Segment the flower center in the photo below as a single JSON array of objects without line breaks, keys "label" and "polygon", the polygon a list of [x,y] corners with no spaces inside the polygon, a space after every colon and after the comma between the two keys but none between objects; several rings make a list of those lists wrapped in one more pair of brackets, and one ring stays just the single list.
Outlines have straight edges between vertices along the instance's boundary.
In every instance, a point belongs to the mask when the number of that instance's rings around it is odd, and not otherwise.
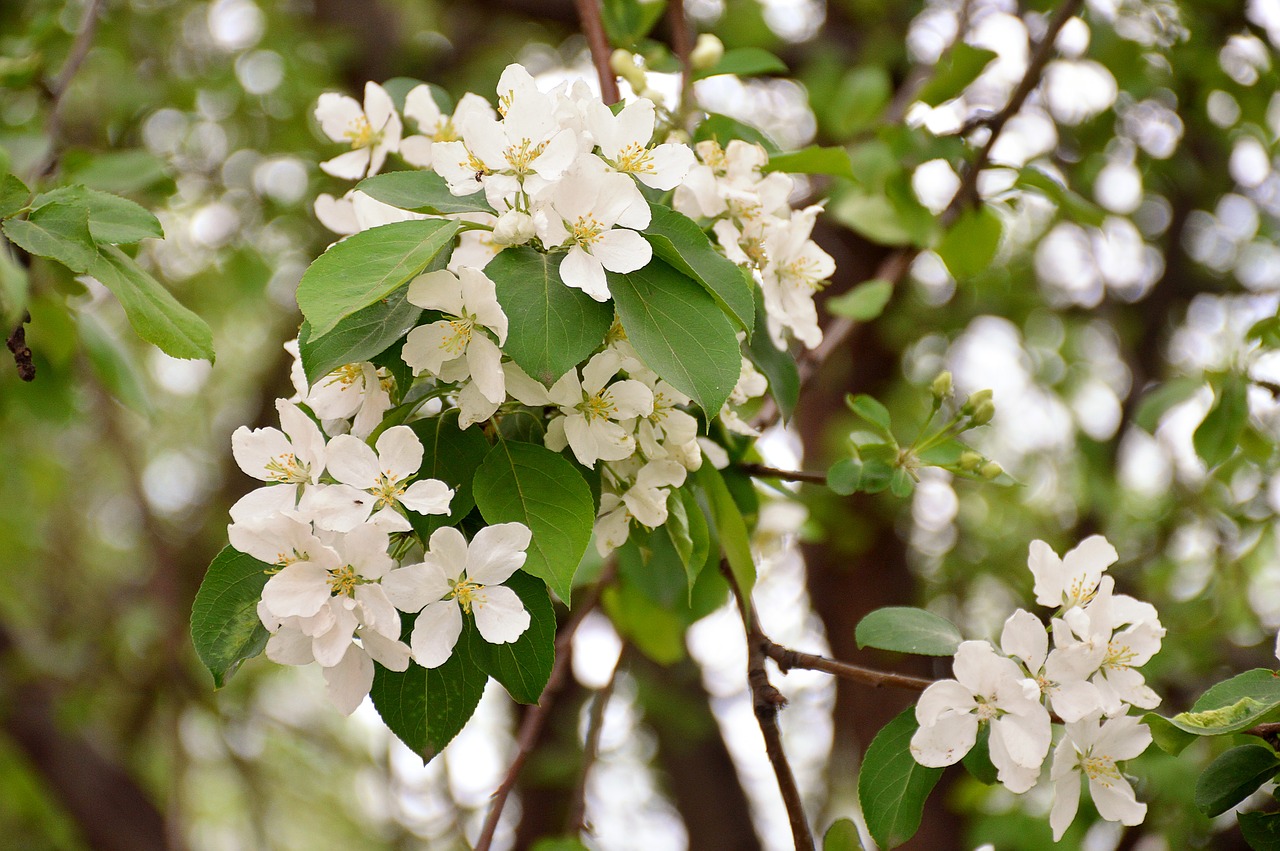
[{"label": "flower center", "polygon": [[436,128],[430,137],[433,142],[447,142],[458,141],[459,137],[451,119],[441,119]]},{"label": "flower center", "polygon": [[264,466],[270,480],[285,483],[305,483],[310,481],[309,465],[301,462],[294,453],[290,452],[274,457]]},{"label": "flower center", "polygon": [[1121,775],[1113,760],[1105,756],[1094,756],[1090,755],[1082,759],[1080,763],[1082,769],[1091,781],[1096,782],[1106,787],[1112,786],[1114,782],[1121,779]]},{"label": "flower center", "polygon": [[604,225],[589,215],[579,217],[570,229],[573,241],[581,247],[586,248],[600,241],[606,229]]},{"label": "flower center", "polygon": [[1108,645],[1107,653],[1101,667],[1108,669],[1126,669],[1130,667],[1137,655],[1128,645],[1118,641],[1110,641]]},{"label": "flower center", "polygon": [[349,597],[353,596],[355,587],[362,582],[352,565],[345,565],[329,571],[328,585],[333,596],[345,595]]},{"label": "flower center", "polygon": [[474,324],[473,320],[467,317],[463,317],[447,320],[450,332],[441,339],[440,348],[446,352],[452,357],[457,357],[465,351],[471,339]]},{"label": "flower center", "polygon": [[593,396],[587,396],[585,392],[583,401],[575,408],[582,413],[588,425],[595,420],[601,420],[608,419],[611,413],[616,413],[618,409],[614,404],[612,396],[607,389],[603,389]]},{"label": "flower center", "polygon": [[375,487],[372,492],[378,499],[374,511],[393,506],[404,493],[407,488],[405,483],[395,478],[393,474],[388,471],[384,471],[379,474]]},{"label": "flower center", "polygon": [[349,389],[358,380],[363,378],[363,371],[360,364],[356,363],[350,363],[333,370],[326,382],[326,386],[335,384],[339,384],[343,390]]},{"label": "flower center", "polygon": [[353,150],[371,147],[379,142],[382,136],[381,131],[374,131],[367,117],[362,115],[353,121],[349,128],[344,132],[344,136],[350,143]]},{"label": "flower center", "polygon": [[1068,608],[1075,606],[1083,606],[1089,603],[1096,595],[1098,588],[1097,582],[1086,585],[1086,577],[1074,577],[1067,590]]},{"label": "flower center", "polygon": [[474,605],[484,604],[485,598],[482,592],[485,586],[479,583],[464,579],[452,583],[453,587],[451,598],[456,600],[464,612],[470,614]]},{"label": "flower center", "polygon": [[301,553],[295,548],[287,552],[278,552],[276,558],[273,563],[280,568],[286,567],[296,562],[310,558],[308,553]]},{"label": "flower center", "polygon": [[781,271],[780,276],[797,287],[817,290],[821,288],[815,261],[807,257],[800,257],[785,266]]},{"label": "flower center", "polygon": [[638,143],[633,143],[626,146],[619,152],[616,163],[617,171],[631,173],[651,173],[655,171],[650,151]]},{"label": "flower center", "polygon": [[547,145],[546,141],[534,145],[529,138],[522,138],[519,142],[507,147],[504,154],[513,171],[519,176],[523,176],[531,172],[531,165],[543,152]]}]

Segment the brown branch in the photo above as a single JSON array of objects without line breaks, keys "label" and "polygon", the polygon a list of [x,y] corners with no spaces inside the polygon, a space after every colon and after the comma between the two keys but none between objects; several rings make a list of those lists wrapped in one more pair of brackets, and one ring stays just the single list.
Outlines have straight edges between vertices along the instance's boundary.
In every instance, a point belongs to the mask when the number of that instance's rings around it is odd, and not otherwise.
[{"label": "brown branch", "polygon": [[33,170],[33,174],[37,179],[48,176],[56,169],[60,156],[59,139],[64,99],[72,81],[91,49],[105,0],[89,0],[86,6],[69,53],[57,76],[47,89],[51,105],[45,128],[45,134],[48,138],[49,148]]},{"label": "brown branch", "polygon": [[756,478],[774,478],[786,481],[795,481],[821,485],[825,485],[827,480],[826,474],[818,472],[804,471],[788,471],[756,463],[742,463],[737,465],[739,470],[749,476]]},{"label": "brown branch", "polygon": [[845,679],[878,688],[886,686],[895,687],[916,691],[921,691],[933,684],[934,680],[878,670],[839,661],[818,655],[796,651],[777,644],[762,635],[763,652],[775,661],[783,674],[792,669],[818,670]]},{"label": "brown branch", "polygon": [[[598,756],[607,707],[613,693],[618,674],[623,666],[623,655],[620,656],[606,684],[597,691],[593,701],[583,748],[583,761],[566,822],[565,835],[576,836],[586,827],[586,802],[587,786],[591,770]],[[625,644],[621,652],[625,655]]]},{"label": "brown branch", "polygon": [[611,66],[611,49],[604,27],[599,0],[575,0],[582,30],[587,40],[600,83],[602,100],[607,106],[616,103],[621,99],[616,77]]},{"label": "brown branch", "polygon": [[23,316],[8,337],[6,343],[14,359],[20,379],[26,382],[34,381],[36,375],[36,371],[33,359],[33,354],[26,342],[24,325],[32,320],[29,312],[25,312]]},{"label": "brown branch", "polygon": [[517,735],[517,752],[504,778],[492,797],[492,803],[475,846],[475,851],[489,851],[505,804],[538,740],[541,731],[547,720],[551,707],[564,683],[570,667],[573,636],[585,617],[599,602],[604,586],[612,581],[616,565],[611,561],[606,564],[601,576],[559,631],[555,643],[555,660],[546,685],[538,703],[528,707]]},{"label": "brown branch", "polygon": [[694,109],[692,53],[694,45],[693,38],[683,0],[668,0],[666,13],[672,47],[681,69],[681,92],[679,106],[677,113],[679,117],[678,124],[680,129],[688,130],[687,122]]}]

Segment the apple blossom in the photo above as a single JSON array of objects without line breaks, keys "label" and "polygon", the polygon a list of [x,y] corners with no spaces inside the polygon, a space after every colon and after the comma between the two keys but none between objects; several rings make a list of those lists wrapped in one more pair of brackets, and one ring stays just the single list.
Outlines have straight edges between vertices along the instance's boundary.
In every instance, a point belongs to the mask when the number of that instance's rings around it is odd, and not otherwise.
[{"label": "apple blossom", "polygon": [[332,176],[353,180],[378,173],[388,153],[396,151],[400,141],[402,124],[389,94],[377,83],[367,82],[363,106],[351,97],[335,93],[325,93],[320,96],[314,113],[326,135],[332,140],[349,143],[351,150],[321,164],[321,169]]}]

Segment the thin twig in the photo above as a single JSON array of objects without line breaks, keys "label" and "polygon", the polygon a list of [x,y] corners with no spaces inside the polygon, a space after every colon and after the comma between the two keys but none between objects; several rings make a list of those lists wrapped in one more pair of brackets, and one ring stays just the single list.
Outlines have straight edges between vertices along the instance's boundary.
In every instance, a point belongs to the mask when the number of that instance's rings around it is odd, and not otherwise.
[{"label": "thin twig", "polygon": [[492,797],[492,803],[475,846],[475,851],[488,851],[495,835],[503,808],[519,777],[520,773],[536,745],[554,702],[565,682],[571,660],[572,638],[588,613],[598,605],[604,586],[612,581],[615,569],[614,561],[608,561],[599,579],[560,629],[555,642],[555,660],[547,683],[537,704],[528,707],[517,735],[517,751],[504,778]]},{"label": "thin twig", "polygon": [[88,0],[75,37],[67,57],[57,76],[47,90],[50,106],[44,130],[50,147],[31,173],[38,179],[48,176],[56,169],[60,156],[59,139],[64,98],[72,81],[86,58],[92,46],[105,0]]},{"label": "thin twig", "polygon": [[586,802],[587,786],[592,768],[598,756],[607,707],[613,693],[618,675],[623,666],[623,659],[626,649],[626,644],[607,682],[597,691],[593,700],[583,747],[583,759],[578,782],[570,806],[565,832],[566,836],[576,836],[586,828]]},{"label": "thin twig", "polygon": [[756,463],[740,463],[737,469],[749,476],[756,478],[774,478],[786,481],[795,481],[822,485],[826,484],[827,478],[825,473],[806,471],[792,471],[780,469]]},{"label": "thin twig", "polygon": [[681,67],[681,92],[677,116],[680,129],[687,130],[687,122],[694,109],[693,72],[691,57],[694,45],[693,38],[683,0],[668,0],[666,13],[673,51]]},{"label": "thin twig", "polygon": [[819,655],[805,653],[789,649],[762,636],[763,652],[775,661],[783,674],[792,669],[802,669],[822,671],[844,679],[879,688],[885,686],[896,687],[916,691],[921,691],[933,684],[934,680],[878,670],[830,659]]},{"label": "thin twig", "polygon": [[582,29],[587,40],[600,83],[602,100],[607,106],[616,103],[621,99],[617,79],[611,67],[611,50],[603,22],[599,0],[575,0]]},{"label": "thin twig", "polygon": [[33,354],[26,342],[25,335],[25,324],[31,321],[30,313],[26,311],[7,339],[7,347],[13,356],[20,379],[26,382],[34,381],[36,375],[36,371],[33,359]]}]

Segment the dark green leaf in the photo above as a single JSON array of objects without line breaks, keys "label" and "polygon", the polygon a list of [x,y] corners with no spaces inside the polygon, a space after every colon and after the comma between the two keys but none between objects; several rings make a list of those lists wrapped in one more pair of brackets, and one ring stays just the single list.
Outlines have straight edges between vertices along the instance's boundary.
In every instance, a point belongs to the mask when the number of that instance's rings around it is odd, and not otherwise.
[{"label": "dark green leaf", "polygon": [[297,290],[297,301],[302,312],[311,324],[313,341],[332,331],[340,320],[384,298],[425,269],[440,252],[451,246],[459,226],[458,222],[439,219],[426,219],[387,224],[355,234],[331,247],[311,264],[302,277]]},{"label": "dark green leaf", "polygon": [[946,619],[925,610],[909,607],[888,607],[878,609],[865,616],[857,625],[855,635],[859,648],[870,647],[907,653],[935,656],[953,656],[963,638],[959,629]]},{"label": "dark green leaf", "polygon": [[1195,805],[1207,816],[1214,817],[1235,807],[1280,771],[1280,758],[1273,749],[1262,744],[1248,744],[1233,748],[1220,755],[1202,772],[1197,781],[1194,794]]},{"label": "dark green leaf", "polygon": [[1142,720],[1151,730],[1154,743],[1169,755],[1177,756],[1189,745],[1196,740],[1197,736],[1181,729],[1174,725],[1169,719],[1152,712],[1143,714]]},{"label": "dark green leaf", "polygon": [[490,447],[480,428],[458,429],[457,412],[453,409],[437,416],[415,421],[410,426],[421,442],[424,450],[422,463],[418,472],[418,479],[433,478],[443,481],[455,490],[448,515],[425,515],[409,512],[408,516],[417,534],[425,541],[437,529],[443,526],[455,526],[474,509],[473,481],[477,470],[487,457]]},{"label": "dark green leaf", "polygon": [[770,155],[780,152],[776,144],[760,130],[744,123],[720,114],[710,113],[705,121],[698,126],[694,133],[694,141],[715,140],[722,148],[727,146],[734,138],[762,145]]},{"label": "dark green leaf", "polygon": [[1238,814],[1237,819],[1243,836],[1250,847],[1256,851],[1280,851],[1280,812],[1250,812]]},{"label": "dark green leaf", "polygon": [[589,543],[595,517],[595,508],[588,485],[576,467],[562,456],[539,445],[501,440],[491,450],[474,475],[474,499],[486,523],[521,522],[531,528],[532,540],[523,570],[544,580],[564,602],[569,603],[573,576]]},{"label": "dark green leaf", "polygon": [[974,778],[987,785],[992,785],[996,783],[998,778],[998,771],[990,759],[989,747],[990,725],[981,725],[974,745],[962,760],[964,767]]},{"label": "dark green leaf", "polygon": [[119,249],[113,246],[105,246],[90,269],[90,274],[116,295],[135,331],[140,337],[175,358],[214,360],[212,332],[203,320],[180,303],[150,275]]},{"label": "dark green leaf", "polygon": [[257,615],[257,606],[268,577],[269,566],[228,546],[221,551],[211,564],[195,598],[191,619],[191,635],[197,654],[213,676],[216,688],[223,687],[242,661],[259,655],[264,649],[269,636]]},{"label": "dark green leaf", "polygon": [[762,48],[754,47],[742,47],[728,50],[713,68],[694,71],[694,79],[700,79],[723,74],[732,74],[740,76],[753,76],[771,74],[785,74],[788,70],[786,64],[776,56]]},{"label": "dark green leaf", "polygon": [[829,827],[823,838],[822,851],[862,851],[863,848],[856,825],[849,819],[839,819]]},{"label": "dark green leaf", "polygon": [[609,284],[621,322],[629,340],[646,364],[677,389],[693,398],[711,418],[717,414],[738,380],[741,367],[740,349],[732,324],[704,288],[655,257],[645,268],[628,274],[608,273]]},{"label": "dark green leaf", "polygon": [[1193,443],[1196,453],[1211,469],[1231,457],[1239,444],[1240,435],[1248,419],[1247,384],[1242,376],[1228,375],[1217,389],[1217,397],[1213,406],[1193,434]]},{"label": "dark green leaf", "polygon": [[644,232],[656,255],[664,260],[675,269],[702,284],[726,313],[748,334],[752,334],[755,319],[754,286],[751,276],[718,251],[701,228],[689,218],[662,205],[652,204],[652,221]]},{"label": "dark green leaf", "polygon": [[828,175],[852,180],[856,180],[848,150],[842,147],[828,147],[812,145],[803,149],[772,155],[762,171]]},{"label": "dark green leaf", "polygon": [[547,682],[554,664],[554,648],[557,622],[545,583],[521,571],[516,571],[505,584],[517,593],[531,617],[530,626],[515,642],[504,644],[489,644],[476,629],[469,629],[467,637],[473,662],[505,687],[512,698],[521,703],[532,704],[537,702]]},{"label": "dark green leaf", "polygon": [[373,703],[389,729],[426,762],[441,752],[470,719],[483,693],[488,677],[469,657],[463,642],[459,641],[454,652],[444,664],[431,670],[412,663],[405,672],[393,672],[377,664],[370,694]]},{"label": "dark green leaf", "polygon": [[308,383],[313,384],[337,368],[347,364],[369,361],[386,350],[415,326],[423,310],[407,300],[407,288],[400,288],[386,297],[340,320],[331,332],[317,339],[312,339],[310,323],[304,322],[299,332],[299,349]]},{"label": "dark green leaf", "polygon": [[412,170],[383,173],[363,180],[355,187],[374,199],[398,208],[420,213],[439,215],[479,211],[492,213],[496,212],[488,203],[482,191],[465,196],[456,196],[451,193],[445,180],[436,172]]},{"label": "dark green leaf", "polygon": [[694,479],[705,494],[710,512],[710,519],[723,554],[728,561],[731,572],[741,594],[748,599],[756,580],[756,571],[750,548],[750,538],[742,513],[729,490],[722,475],[705,457],[702,465],[694,475]]},{"label": "dark green leaf", "polygon": [[498,299],[511,325],[504,351],[531,376],[549,386],[587,357],[600,345],[614,317],[609,304],[597,302],[580,290],[566,285],[560,277],[559,267],[564,255],[539,253],[530,247],[505,249],[485,267],[485,274],[495,282]]},{"label": "dark green leaf", "polygon": [[958,41],[939,62],[930,80],[915,94],[915,100],[934,106],[956,97],[981,74],[983,70],[997,55],[994,51],[977,47]]},{"label": "dark green leaf", "polygon": [[868,829],[878,844],[886,850],[907,842],[918,829],[926,799],[942,774],[942,769],[920,766],[909,752],[910,740],[918,728],[913,707],[908,707],[878,733],[866,751],[860,772],[858,785],[859,797]]},{"label": "dark green leaf", "polygon": [[3,221],[3,231],[10,241],[31,254],[55,260],[74,272],[87,273],[97,257],[97,251],[88,227],[88,212],[83,206],[55,203],[33,211],[27,219],[10,218]]},{"label": "dark green leaf", "polygon": [[759,288],[753,286],[755,306],[755,331],[746,348],[747,357],[768,380],[770,393],[777,405],[783,422],[790,420],[799,398],[800,381],[795,359],[786,349],[780,350],[774,344],[767,326],[767,313],[764,306],[762,293]]},{"label": "dark green leaf", "polygon": [[860,284],[847,292],[829,299],[825,304],[826,310],[835,315],[862,322],[873,320],[882,313],[892,296],[894,287],[890,281],[875,279]]},{"label": "dark green leaf", "polygon": [[112,194],[79,186],[67,186],[38,195],[31,204],[37,209],[46,204],[59,203],[83,207],[88,210],[88,226],[94,242],[109,244],[132,244],[148,238],[163,238],[164,234],[159,221],[151,212],[134,202]]},{"label": "dark green leaf", "polygon": [[32,194],[27,186],[17,177],[11,174],[5,174],[0,181],[0,219],[6,218],[20,211],[27,206]]},{"label": "dark green leaf", "polygon": [[690,598],[696,582],[707,561],[709,546],[709,531],[706,518],[702,513],[692,492],[684,488],[672,489],[668,501],[668,521],[656,532],[667,536],[685,570]]},{"label": "dark green leaf", "polygon": [[948,230],[938,244],[936,251],[954,278],[960,280],[972,277],[984,271],[989,267],[997,252],[1003,228],[1001,218],[989,207],[984,205],[964,212]]}]

